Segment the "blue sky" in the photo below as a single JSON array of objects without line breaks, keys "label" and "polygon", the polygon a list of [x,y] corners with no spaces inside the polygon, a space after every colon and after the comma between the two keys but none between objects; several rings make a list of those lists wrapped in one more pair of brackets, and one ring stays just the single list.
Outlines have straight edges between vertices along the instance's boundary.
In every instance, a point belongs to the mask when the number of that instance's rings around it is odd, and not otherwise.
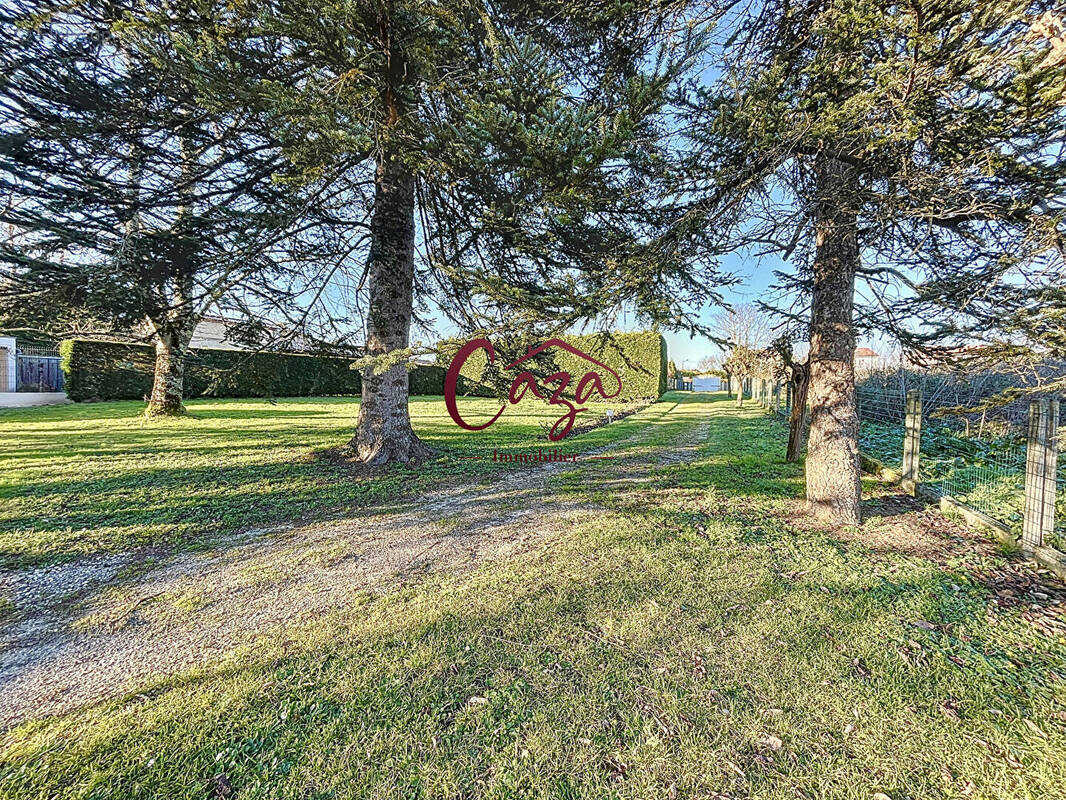
[{"label": "blue sky", "polygon": [[[775,282],[774,270],[785,271],[788,265],[775,256],[768,256],[757,259],[732,255],[722,260],[723,269],[735,274],[742,282],[722,292],[726,301],[732,304],[753,303],[758,301],[773,302],[778,299],[777,294],[771,287]],[[704,337],[690,337],[688,333],[674,332],[663,332],[668,344],[669,357],[681,368],[695,368],[699,360],[705,356],[718,354],[719,350],[712,342]],[[871,347],[882,355],[886,355],[894,346],[882,338],[859,337],[858,345]],[[710,306],[700,310],[698,316],[701,322],[710,325],[715,314],[722,309]],[[857,298],[865,294],[864,287],[857,285]]]},{"label": "blue sky", "polygon": [[[741,282],[723,291],[726,301],[732,304],[753,303],[760,299],[769,300],[770,286],[774,281],[773,269],[780,269],[780,260],[773,258],[754,259],[733,255],[723,259],[722,268],[740,278]],[[716,345],[707,338],[700,336],[693,338],[686,332],[664,332],[670,357],[681,368],[694,368],[699,360],[708,355],[715,355],[720,352]],[[709,306],[700,310],[698,316],[700,322],[710,326],[713,318],[721,309],[715,306]]]}]

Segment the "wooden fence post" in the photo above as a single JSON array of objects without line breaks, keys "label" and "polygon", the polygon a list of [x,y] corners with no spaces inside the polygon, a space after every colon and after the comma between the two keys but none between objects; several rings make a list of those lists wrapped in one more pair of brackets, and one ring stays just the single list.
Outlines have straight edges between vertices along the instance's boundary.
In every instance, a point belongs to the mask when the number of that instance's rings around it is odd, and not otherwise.
[{"label": "wooden fence post", "polygon": [[905,434],[903,448],[902,477],[901,485],[906,492],[913,496],[916,494],[919,481],[919,468],[922,413],[922,400],[921,393],[917,390],[909,390],[906,396]]},{"label": "wooden fence post", "polygon": [[1031,552],[1044,545],[1045,540],[1054,531],[1055,517],[1057,454],[1057,432],[1060,400],[1043,399],[1031,402],[1027,440],[1024,518],[1022,534],[1022,549],[1026,552]]}]

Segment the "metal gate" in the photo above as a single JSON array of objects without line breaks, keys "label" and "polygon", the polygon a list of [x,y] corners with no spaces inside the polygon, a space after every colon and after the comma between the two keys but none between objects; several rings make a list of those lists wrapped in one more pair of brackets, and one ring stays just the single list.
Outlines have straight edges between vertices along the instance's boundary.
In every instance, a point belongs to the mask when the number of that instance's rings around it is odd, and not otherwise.
[{"label": "metal gate", "polygon": [[58,351],[54,348],[27,347],[18,349],[16,373],[17,390],[24,391],[55,392],[63,391],[64,383]]}]

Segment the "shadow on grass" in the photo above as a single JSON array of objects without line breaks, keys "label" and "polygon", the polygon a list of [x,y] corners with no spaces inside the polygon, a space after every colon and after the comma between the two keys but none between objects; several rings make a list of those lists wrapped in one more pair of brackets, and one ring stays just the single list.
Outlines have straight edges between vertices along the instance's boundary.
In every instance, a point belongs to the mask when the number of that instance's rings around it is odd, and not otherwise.
[{"label": "shadow on grass", "polygon": [[[309,410],[286,410],[282,408],[275,408],[260,411],[250,410],[233,411],[222,409],[207,409],[194,407],[185,415],[189,418],[199,420],[224,419],[267,419],[286,418],[293,419],[334,416],[329,411]],[[354,413],[358,414],[358,403],[353,403]]]},{"label": "shadow on grass", "polygon": [[[693,529],[677,535],[652,515],[628,516],[575,532],[556,552],[495,574],[486,570],[460,583],[444,579],[365,603],[358,610],[323,622],[323,632],[158,683],[154,687],[68,715],[27,725],[7,740],[15,747],[0,772],[12,797],[56,795],[92,776],[117,796],[137,791],[174,798],[200,797],[220,774],[237,795],[268,791],[284,796],[403,795],[416,786],[432,797],[445,787],[460,796],[509,796],[506,788],[522,784],[535,796],[596,797],[622,785],[635,797],[668,795],[673,780],[681,797],[720,792],[773,795],[776,788],[842,797],[877,773],[890,789],[924,797],[955,796],[941,780],[941,763],[970,771],[988,761],[988,750],[969,747],[969,736],[944,737],[946,701],[966,714],[984,714],[991,694],[1004,721],[1031,714],[1035,695],[1044,692],[1038,668],[1025,682],[997,647],[945,633],[908,629],[898,621],[915,613],[958,622],[976,617],[983,606],[974,596],[942,598],[936,577],[922,572],[891,584],[867,573],[863,559],[824,549],[818,536],[800,537],[786,560],[778,549],[727,539],[701,542]],[[1053,745],[1030,735],[1026,760],[1043,758]],[[842,729],[862,709],[861,749]],[[913,663],[901,663],[895,647],[920,638]],[[757,739],[768,729],[783,736],[780,756]],[[781,568],[809,569],[813,574],[789,578]],[[128,753],[160,753],[165,758],[123,757]],[[962,654],[962,668],[941,656]]]},{"label": "shadow on grass", "polygon": [[[444,416],[440,398],[415,398],[411,402],[417,431],[441,456],[417,469],[397,464],[381,470],[354,470],[322,454],[351,436],[352,416],[319,409],[235,409],[239,402],[195,405],[191,419],[110,426],[92,415],[89,427],[64,407],[64,415],[48,414],[56,423],[21,430],[3,458],[24,468],[18,479],[0,488],[0,495],[11,500],[0,520],[0,567],[23,567],[70,559],[81,555],[161,544],[187,546],[221,541],[227,535],[284,521],[301,522],[409,497],[428,490],[478,480],[503,468],[488,461],[462,459],[470,454],[491,455],[492,449],[546,447],[539,424],[517,420],[480,435],[467,435]],[[584,452],[622,438],[646,426],[655,426],[671,404],[665,403],[605,428],[598,428],[566,439],[565,448]],[[331,398],[315,405],[339,406],[346,398]],[[251,423],[234,429],[224,423],[246,419]],[[140,404],[121,404],[129,412]]]},{"label": "shadow on grass", "polygon": [[[987,588],[948,573],[896,553],[888,566],[861,544],[840,541],[830,532],[793,527],[786,516],[802,489],[800,467],[784,462],[784,428],[770,418],[729,411],[704,418],[658,419],[630,429],[643,437],[622,452],[640,467],[644,444],[655,450],[702,421],[707,435],[691,463],[646,463],[645,481],[611,492],[597,519],[563,534],[542,553],[458,579],[439,578],[373,599],[231,661],[158,683],[151,689],[54,719],[31,723],[9,735],[0,777],[11,797],[56,796],[91,779],[115,796],[204,797],[223,785],[239,796],[559,796],[790,796],[851,797],[885,790],[891,796],[958,797],[958,784],[944,777],[943,764],[977,782],[980,796],[1054,795],[1062,779],[1049,713],[1061,643],[1007,653],[1001,625],[987,623]],[[609,463],[582,463],[558,479],[566,495],[595,494],[615,473]],[[1020,767],[1006,785],[996,784],[1006,750]]]}]

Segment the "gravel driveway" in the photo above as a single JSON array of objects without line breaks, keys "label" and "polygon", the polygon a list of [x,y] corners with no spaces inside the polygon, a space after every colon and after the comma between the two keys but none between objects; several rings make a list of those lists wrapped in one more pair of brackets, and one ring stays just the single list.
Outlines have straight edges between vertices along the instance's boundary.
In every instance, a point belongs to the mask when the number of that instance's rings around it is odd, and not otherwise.
[{"label": "gravel driveway", "polygon": [[[586,507],[568,506],[566,500],[547,489],[552,475],[575,465],[551,463],[503,473],[490,485],[470,485],[433,492],[399,506],[367,511],[347,518],[287,528],[249,530],[214,552],[169,554],[154,562],[132,554],[107,555],[46,568],[0,573],[0,591],[13,600],[18,613],[0,627],[0,728],[140,689],[163,677],[215,661],[237,648],[271,637],[285,638],[287,632],[325,614],[349,608],[359,595],[384,592],[442,571],[457,572],[547,545],[554,533],[570,526],[572,515],[593,513]],[[694,418],[680,433],[673,448],[642,447],[655,428],[650,425],[609,449],[623,454],[597,462],[590,474],[606,488],[644,479],[657,466],[695,457],[708,429],[705,422]],[[663,416],[685,417],[683,404]]]}]

